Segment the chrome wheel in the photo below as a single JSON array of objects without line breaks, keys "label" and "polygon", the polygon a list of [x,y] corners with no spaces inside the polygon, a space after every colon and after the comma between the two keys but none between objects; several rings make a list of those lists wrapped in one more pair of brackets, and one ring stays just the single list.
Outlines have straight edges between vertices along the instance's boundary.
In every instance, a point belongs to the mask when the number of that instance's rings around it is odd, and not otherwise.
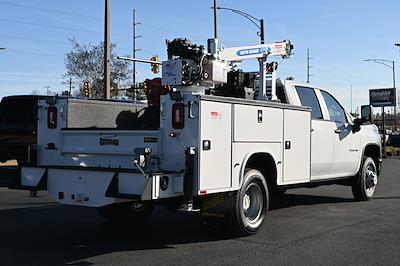
[{"label": "chrome wheel", "polygon": [[269,201],[268,186],[266,180],[260,171],[253,169],[247,169],[244,175],[244,180],[241,187],[234,195],[232,212],[229,220],[231,229],[236,233],[240,235],[249,235],[254,234],[259,231],[265,219],[265,217],[268,211]]},{"label": "chrome wheel", "polygon": [[355,177],[352,185],[352,189],[353,195],[356,200],[363,201],[371,200],[373,198],[376,188],[378,181],[378,173],[376,165],[374,160],[370,157],[364,157],[363,162],[358,173]]},{"label": "chrome wheel", "polygon": [[243,197],[243,209],[244,215],[247,221],[252,224],[257,224],[259,221],[262,213],[263,207],[263,192],[259,184],[255,183],[251,183],[247,188],[245,193]]},{"label": "chrome wheel", "polygon": [[369,164],[366,169],[365,172],[365,187],[367,196],[370,197],[374,194],[376,186],[378,182],[378,177],[376,171],[375,166],[371,164]]}]

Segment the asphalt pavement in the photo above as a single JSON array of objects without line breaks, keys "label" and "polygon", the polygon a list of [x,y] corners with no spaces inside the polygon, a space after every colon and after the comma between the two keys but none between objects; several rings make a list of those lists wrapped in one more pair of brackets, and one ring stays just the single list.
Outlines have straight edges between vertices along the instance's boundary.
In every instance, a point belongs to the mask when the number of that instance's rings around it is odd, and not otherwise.
[{"label": "asphalt pavement", "polygon": [[309,189],[300,189],[288,190],[286,194],[270,211],[263,228],[257,235],[235,238],[203,224],[196,215],[184,213],[172,213],[158,207],[145,226],[116,226],[102,219],[94,209],[64,206],[52,202],[45,193],[39,193],[39,197],[31,198],[28,192],[0,188],[0,265],[196,265],[360,265],[400,265],[400,160],[388,159],[384,161],[384,166],[374,200],[367,202],[354,202],[350,188],[335,185]]}]

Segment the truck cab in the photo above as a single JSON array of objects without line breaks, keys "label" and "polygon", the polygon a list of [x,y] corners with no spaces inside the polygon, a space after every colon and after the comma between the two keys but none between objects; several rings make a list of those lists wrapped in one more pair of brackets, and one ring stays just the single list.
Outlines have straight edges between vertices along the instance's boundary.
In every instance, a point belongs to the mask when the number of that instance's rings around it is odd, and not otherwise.
[{"label": "truck cab", "polygon": [[311,147],[311,180],[322,180],[353,176],[358,172],[365,150],[371,153],[377,165],[380,169],[380,153],[378,150],[380,146],[379,136],[376,125],[363,126],[360,131],[356,130],[357,126],[354,119],[333,95],[320,87],[307,83],[284,80],[283,85],[287,100],[291,104],[311,107],[312,138]]}]

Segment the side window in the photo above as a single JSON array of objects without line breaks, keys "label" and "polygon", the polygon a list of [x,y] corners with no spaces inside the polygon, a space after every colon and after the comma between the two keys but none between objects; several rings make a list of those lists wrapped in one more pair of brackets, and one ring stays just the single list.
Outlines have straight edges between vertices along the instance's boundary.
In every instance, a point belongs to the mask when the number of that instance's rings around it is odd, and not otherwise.
[{"label": "side window", "polygon": [[314,89],[306,87],[296,87],[296,90],[299,96],[302,105],[305,106],[311,107],[312,110],[311,115],[313,119],[323,119],[323,117],[321,109],[318,100],[314,91]]},{"label": "side window", "polygon": [[328,93],[324,91],[321,91],[321,93],[326,103],[330,117],[331,122],[332,121],[344,123],[347,122],[346,116],[343,108],[335,98]]}]

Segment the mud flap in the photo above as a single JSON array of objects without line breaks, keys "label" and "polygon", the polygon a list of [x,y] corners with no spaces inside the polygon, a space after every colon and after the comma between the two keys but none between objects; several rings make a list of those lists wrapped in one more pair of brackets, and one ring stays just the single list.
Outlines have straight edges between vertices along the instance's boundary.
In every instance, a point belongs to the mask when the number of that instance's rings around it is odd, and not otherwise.
[{"label": "mud flap", "polygon": [[217,194],[213,195],[209,195],[205,196],[202,202],[202,216],[206,217],[210,217],[219,218],[229,219],[233,205],[232,199],[233,195],[234,192],[228,192],[226,193]]},{"label": "mud flap", "polygon": [[187,147],[185,151],[185,163],[184,184],[184,196],[187,203],[193,203],[193,193],[194,187],[193,189],[194,181],[194,170],[195,156],[196,152],[194,147]]}]

